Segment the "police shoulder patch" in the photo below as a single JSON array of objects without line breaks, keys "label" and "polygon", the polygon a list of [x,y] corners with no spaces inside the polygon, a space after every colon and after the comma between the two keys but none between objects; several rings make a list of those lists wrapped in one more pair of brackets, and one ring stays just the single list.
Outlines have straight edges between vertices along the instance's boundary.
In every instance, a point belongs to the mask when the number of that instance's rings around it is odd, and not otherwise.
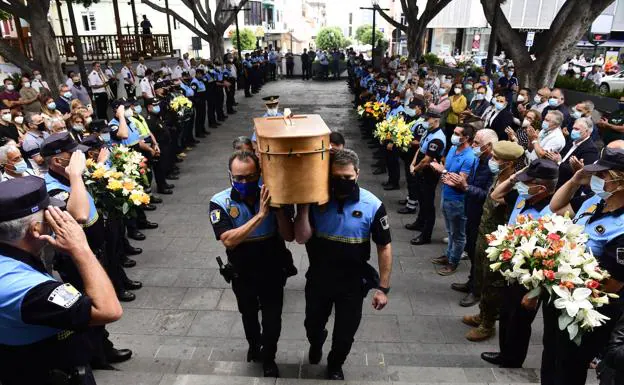
[{"label": "police shoulder patch", "polygon": [[352,212],[352,216],[356,218],[361,218],[362,216],[362,212],[357,210],[355,210]]},{"label": "police shoulder patch", "polygon": [[437,145],[439,144],[434,143],[430,143],[428,147],[428,150],[431,151],[437,151],[439,146]]},{"label": "police shoulder patch", "polygon": [[595,204],[591,205],[591,206],[587,208],[586,213],[594,213],[596,211],[597,207],[597,206],[598,205]]},{"label": "police shoulder patch", "polygon": [[66,283],[57,287],[52,291],[48,297],[48,301],[64,308],[69,308],[78,301],[82,294],[70,284]]},{"label": "police shoulder patch", "polygon": [[388,230],[390,227],[388,220],[388,219],[387,215],[380,218],[380,223],[383,230]]},{"label": "police shoulder patch", "polygon": [[524,207],[526,202],[525,200],[522,200],[516,205],[516,209],[520,209]]},{"label": "police shoulder patch", "polygon": [[236,219],[240,214],[240,212],[237,206],[231,206],[229,210],[229,214],[232,218]]},{"label": "police shoulder patch", "polygon": [[221,214],[220,210],[216,209],[210,212],[210,219],[212,224],[215,224],[219,222],[220,220],[220,214]]},{"label": "police shoulder patch", "polygon": [[52,198],[58,199],[63,201],[67,201],[68,200],[70,195],[69,192],[63,191],[52,196]]},{"label": "police shoulder patch", "polygon": [[595,227],[595,231],[599,234],[604,234],[605,230],[606,230],[604,226],[602,225],[598,225]]}]

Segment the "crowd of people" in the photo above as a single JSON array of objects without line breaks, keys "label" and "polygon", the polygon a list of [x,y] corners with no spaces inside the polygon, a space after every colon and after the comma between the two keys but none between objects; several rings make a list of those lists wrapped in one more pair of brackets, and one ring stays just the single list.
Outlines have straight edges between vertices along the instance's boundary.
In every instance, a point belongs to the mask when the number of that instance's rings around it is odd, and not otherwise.
[{"label": "crowd of people", "polygon": [[[105,325],[123,316],[119,301],[132,301],[142,284],[125,273],[137,263],[129,257],[143,252],[129,241],[147,239],[141,230],[157,228],[145,215],[163,201],[155,194],[172,194],[187,152],[235,112],[237,87],[251,97],[276,75],[278,61],[271,47],[238,58],[229,52],[223,59],[190,59],[186,53],[172,70],[164,63],[154,70],[141,59],[135,69],[128,60],[118,75],[109,63],[94,63],[86,87],[78,74],[70,73],[55,99],[39,73],[24,75],[18,88],[8,78],[0,95],[0,168],[0,307],[4,315],[0,320],[0,357],[10,370],[0,371],[2,384],[68,383],[95,384],[91,368],[114,369],[111,365],[131,358],[131,350],[114,348]],[[521,87],[511,66],[499,78],[440,75],[425,65],[387,56],[378,70],[352,50],[346,51],[348,83],[354,95],[354,108],[372,100],[388,104],[387,117],[400,116],[413,124],[413,140],[405,153],[393,143],[372,137],[377,119],[362,118],[360,130],[378,159],[372,174],[389,175],[384,190],[400,190],[402,159],[407,190],[397,214],[417,216],[404,227],[417,233],[410,243],[415,246],[432,243],[437,205],[443,212],[448,244],[442,255],[431,260],[442,277],[455,274],[464,258],[471,262],[468,282],[454,283],[450,288],[466,294],[459,304],[466,307],[479,304],[479,312],[460,321],[473,327],[465,337],[473,342],[492,338],[499,319],[499,352],[483,352],[482,359],[502,367],[521,367],[527,354],[532,325],[541,304],[544,315],[544,350],[542,360],[542,384],[584,384],[590,362],[597,364],[602,380],[622,381],[622,299],[615,299],[600,310],[611,318],[576,345],[558,327],[556,311],[548,301],[530,297],[522,285],[506,283],[503,277],[489,269],[486,235],[522,215],[540,216],[568,212],[590,235],[590,248],[612,277],[604,285],[609,292],[624,295],[624,134],[624,99],[619,110],[599,119],[591,100],[567,107],[563,90],[545,87],[535,90]],[[305,286],[305,326],[310,364],[320,364],[332,307],[335,317],[326,375],[330,380],[344,380],[343,368],[361,321],[364,297],[372,290],[372,307],[380,311],[389,303],[392,260],[390,226],[384,203],[357,183],[362,169],[358,155],[348,147],[339,131],[330,134],[330,199],[328,204],[270,208],[270,190],[262,183],[261,158],[255,133],[233,139],[228,166],[230,187],[212,197],[208,214],[216,237],[225,247],[228,260],[219,262],[221,275],[232,285],[249,347],[247,361],[262,362],[265,377],[279,377],[276,359],[286,279],[298,273],[285,242],[305,244],[310,263]],[[154,177],[148,183],[151,202],[138,208],[136,218],[118,216],[98,205],[82,181],[87,161],[108,165],[113,145],[124,145],[143,154]],[[265,96],[266,116],[281,116],[278,96]],[[181,114],[172,101],[181,95],[193,101],[193,109]],[[369,264],[373,240],[380,269]],[[439,184],[441,188],[441,204],[434,203]],[[54,269],[64,282],[51,278]]]},{"label": "crowd of people", "polygon": [[352,52],[349,56],[349,83],[354,95],[354,109],[370,101],[388,104],[387,118],[399,114],[408,122],[413,122],[413,140],[407,151],[400,151],[390,139],[381,143],[373,135],[378,119],[366,116],[361,122],[362,135],[375,151],[374,174],[389,176],[383,186],[384,190],[399,190],[402,158],[407,190],[397,214],[417,214],[416,220],[404,226],[417,234],[410,242],[414,247],[431,243],[436,215],[435,192],[441,184],[441,208],[445,222],[447,246],[442,255],[431,260],[441,276],[454,275],[463,259],[470,260],[469,281],[451,284],[451,289],[466,293],[459,305],[467,307],[479,304],[479,312],[460,320],[473,328],[465,335],[469,341],[484,341],[495,336],[495,322],[499,321],[499,352],[483,352],[482,359],[502,367],[521,368],[527,354],[532,325],[541,303],[544,315],[544,347],[541,371],[542,384],[584,384],[590,363],[597,364],[602,381],[622,381],[622,299],[616,299],[603,310],[611,320],[584,337],[579,347],[570,341],[566,331],[559,330],[552,302],[528,296],[528,290],[519,284],[508,284],[501,273],[490,271],[486,236],[502,225],[515,223],[518,214],[529,215],[536,219],[549,214],[572,215],[590,236],[589,246],[601,264],[612,276],[606,284],[610,293],[624,295],[624,231],[621,227],[624,207],[624,126],[620,117],[624,108],[624,99],[618,111],[598,116],[593,102],[586,100],[567,106],[563,89],[549,88],[529,89],[519,84],[512,65],[503,68],[497,80],[484,75],[443,75],[419,63],[390,58],[381,69],[376,69]]}]

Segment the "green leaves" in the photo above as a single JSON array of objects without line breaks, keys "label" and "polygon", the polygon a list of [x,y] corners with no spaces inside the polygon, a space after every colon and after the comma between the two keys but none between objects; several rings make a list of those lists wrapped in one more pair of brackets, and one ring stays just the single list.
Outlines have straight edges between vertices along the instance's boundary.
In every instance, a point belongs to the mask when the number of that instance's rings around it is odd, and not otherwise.
[{"label": "green leaves", "polygon": [[323,50],[338,48],[344,48],[349,45],[349,41],[344,36],[340,27],[325,27],[320,30],[316,38],[316,43],[317,47]]}]

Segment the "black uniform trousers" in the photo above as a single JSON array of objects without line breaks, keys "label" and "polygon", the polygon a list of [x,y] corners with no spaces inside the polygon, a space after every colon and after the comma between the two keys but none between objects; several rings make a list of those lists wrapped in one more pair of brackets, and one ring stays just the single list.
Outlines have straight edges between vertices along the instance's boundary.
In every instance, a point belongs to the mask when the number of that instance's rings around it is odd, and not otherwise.
[{"label": "black uniform trousers", "polygon": [[399,185],[400,177],[400,150],[395,146],[393,146],[392,150],[387,150],[387,148],[384,148],[385,152],[385,156],[386,164],[388,172],[388,181],[392,186]]},{"label": "black uniform trousers", "polygon": [[121,263],[125,256],[125,249],[124,245],[125,237],[125,226],[122,217],[109,216],[105,223],[106,231],[106,251],[108,258],[108,265],[105,267],[109,277],[117,293],[121,292],[125,290],[125,283],[128,279]]},{"label": "black uniform trousers", "polygon": [[[247,273],[239,272],[238,277],[232,280],[232,288],[237,300],[238,308],[241,315],[246,338],[250,346],[257,348],[262,347],[263,361],[274,361],[277,350],[277,345],[281,331],[281,320],[283,301],[283,292],[286,279],[283,273],[280,269],[276,273],[271,272]],[[258,314],[260,310],[262,314],[262,323],[260,324]]]},{"label": "black uniform trousers", "polygon": [[291,78],[293,75],[294,66],[294,62],[287,62],[286,67],[287,71],[287,75],[285,75],[289,78]]},{"label": "black uniform trousers", "polygon": [[223,110],[224,100],[224,95],[225,87],[223,86],[218,85],[216,86],[215,95],[215,109],[216,115],[218,120],[224,120],[225,115]]},{"label": "black uniform trousers", "polygon": [[206,131],[206,92],[196,92],[193,100],[195,112],[195,135],[199,135],[205,133]]},{"label": "black uniform trousers", "polygon": [[303,80],[307,80],[310,78],[310,74],[309,67],[307,62],[302,62],[302,78]]},{"label": "black uniform trousers", "polygon": [[422,170],[416,176],[418,191],[419,212],[416,222],[417,226],[421,228],[421,238],[425,240],[430,240],[431,238],[436,219],[435,206],[435,202],[436,188],[440,177],[425,177]]},{"label": "black uniform trousers", "polygon": [[539,306],[534,310],[527,309],[522,306],[521,301],[528,290],[519,284],[515,283],[505,287],[504,292],[504,299],[502,307],[500,311],[499,326],[499,345],[501,352],[501,359],[504,367],[521,368],[527,355],[532,329],[532,324],[537,314]]},{"label": "black uniform trousers", "polygon": [[407,152],[402,152],[401,156],[404,162],[404,169],[406,177],[407,186],[408,194],[408,208],[416,208],[416,204],[418,201],[418,186],[417,177],[411,174],[410,170],[410,166],[413,159],[415,155],[417,150],[411,147]]},{"label": "black uniform trousers", "polygon": [[252,70],[250,67],[249,69],[245,69],[244,77],[243,81],[244,91],[246,97],[250,97],[251,96],[252,76]]},{"label": "black uniform trousers", "polygon": [[96,110],[96,114],[99,119],[107,119],[107,111],[109,102],[108,97],[106,92],[102,92],[100,93],[95,93],[93,94]]},{"label": "black uniform trousers", "polygon": [[225,89],[226,95],[226,109],[228,114],[232,113],[235,110],[233,109],[235,102],[236,80],[235,78],[229,78],[228,80],[231,84],[231,86]]},{"label": "black uniform trousers", "polygon": [[277,64],[275,63],[269,63],[269,65],[270,79],[274,81],[276,80],[277,66]]},{"label": "black uniform trousers", "polygon": [[544,321],[543,347],[541,367],[541,385],[585,385],[588,366],[593,359],[601,355],[606,347],[614,327],[624,311],[624,290],[618,292],[620,299],[611,299],[609,304],[596,309],[602,314],[610,318],[606,323],[585,334],[582,338],[580,346],[570,340],[567,330],[559,331],[558,322],[559,311],[553,305],[544,300],[542,305]]},{"label": "black uniform trousers", "polygon": [[[481,215],[475,216],[474,217],[469,215],[466,222],[466,241],[465,250],[470,260],[471,264],[470,272],[468,280],[468,285],[471,292],[473,292],[474,296],[478,298],[481,296],[481,292],[475,292],[474,287],[474,279],[476,275],[475,258],[476,246],[481,218]],[[471,204],[467,200],[466,205]]]},{"label": "black uniform trousers", "polygon": [[216,82],[211,82],[206,85],[207,90],[206,93],[206,102],[207,106],[208,118],[209,125],[215,125],[217,122],[216,110],[217,96],[217,87]]},{"label": "black uniform trousers", "polygon": [[323,344],[324,331],[333,307],[335,312],[334,329],[332,335],[332,347],[327,359],[328,365],[334,367],[343,365],[351,349],[355,336],[361,321],[364,295],[361,276],[353,277],[346,279],[328,279],[325,274],[308,271],[306,275],[307,279],[305,290],[306,306],[304,323],[308,340],[313,345],[318,346]]}]

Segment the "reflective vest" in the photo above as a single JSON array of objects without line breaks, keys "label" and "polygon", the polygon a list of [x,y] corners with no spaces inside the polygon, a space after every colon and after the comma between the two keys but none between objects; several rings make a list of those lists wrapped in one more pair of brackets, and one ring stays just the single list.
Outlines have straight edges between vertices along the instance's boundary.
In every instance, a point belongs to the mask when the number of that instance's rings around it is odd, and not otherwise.
[{"label": "reflective vest", "polygon": [[[50,173],[46,173],[44,177],[45,182],[47,191],[50,192],[56,190],[60,190],[68,192],[66,193],[71,193],[71,187],[64,184],[57,179],[53,177]],[[87,190],[87,194],[89,203],[89,215],[88,219],[86,223],[81,225],[83,228],[87,228],[91,226],[98,221],[99,215],[93,198]]]},{"label": "reflective vest", "polygon": [[134,123],[138,130],[141,139],[145,139],[150,137],[150,132],[151,132],[146,121],[144,117],[139,114],[140,115],[135,115],[130,118],[131,122]]}]

